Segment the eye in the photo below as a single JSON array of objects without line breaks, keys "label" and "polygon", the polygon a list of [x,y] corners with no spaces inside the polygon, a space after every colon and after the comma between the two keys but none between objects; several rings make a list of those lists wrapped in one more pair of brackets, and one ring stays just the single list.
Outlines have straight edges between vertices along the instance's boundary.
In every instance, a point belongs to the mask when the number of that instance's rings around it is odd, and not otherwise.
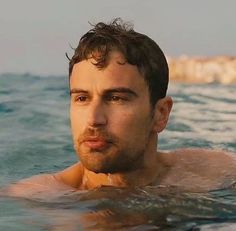
[{"label": "eye", "polygon": [[110,101],[120,101],[124,99],[119,96],[114,96],[114,95],[110,97]]},{"label": "eye", "polygon": [[80,96],[76,96],[74,100],[77,102],[83,102],[87,101],[88,97],[84,95],[78,95]]},{"label": "eye", "polygon": [[116,103],[114,102],[121,103],[128,100],[127,97],[118,95],[107,95],[106,98],[107,101],[109,102],[113,102]]}]

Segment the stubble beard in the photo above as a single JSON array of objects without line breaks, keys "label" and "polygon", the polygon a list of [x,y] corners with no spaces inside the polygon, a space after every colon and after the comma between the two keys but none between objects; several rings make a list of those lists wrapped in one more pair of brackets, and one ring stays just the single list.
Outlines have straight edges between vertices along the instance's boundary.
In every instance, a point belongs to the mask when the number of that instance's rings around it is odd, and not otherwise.
[{"label": "stubble beard", "polygon": [[[96,173],[117,173],[128,172],[136,169],[140,165],[138,164],[142,162],[144,154],[144,150],[139,151],[138,153],[136,152],[132,157],[128,154],[122,150],[114,152],[105,152],[101,153],[100,151],[93,151],[86,153],[82,153],[82,152],[78,150],[78,155],[80,156],[80,160],[85,168]],[[103,156],[100,159],[99,156]]]},{"label": "stubble beard", "polygon": [[[148,134],[140,148],[136,146],[132,148],[128,147],[123,147],[120,141],[117,137],[112,134],[101,131],[90,130],[85,131],[76,141],[75,150],[79,157],[81,162],[85,168],[96,173],[118,173],[132,171],[136,169],[141,168],[143,163],[145,151],[148,142],[149,134]],[[83,140],[89,135],[95,135],[99,137],[102,137],[110,142],[107,148],[103,150],[94,149],[88,148],[83,147]]]}]

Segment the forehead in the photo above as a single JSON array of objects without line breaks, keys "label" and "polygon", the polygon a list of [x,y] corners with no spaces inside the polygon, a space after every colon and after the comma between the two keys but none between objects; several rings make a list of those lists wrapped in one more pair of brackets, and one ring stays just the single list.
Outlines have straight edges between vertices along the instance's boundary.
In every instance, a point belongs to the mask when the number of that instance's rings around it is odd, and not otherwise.
[{"label": "forehead", "polygon": [[112,52],[109,56],[108,64],[103,68],[97,68],[95,64],[97,61],[91,58],[82,61],[74,65],[70,79],[71,88],[88,88],[96,86],[98,88],[103,89],[101,88],[122,87],[129,87],[137,90],[138,91],[147,91],[147,85],[145,81],[143,76],[138,69],[137,66],[127,63],[123,55],[119,52]]}]

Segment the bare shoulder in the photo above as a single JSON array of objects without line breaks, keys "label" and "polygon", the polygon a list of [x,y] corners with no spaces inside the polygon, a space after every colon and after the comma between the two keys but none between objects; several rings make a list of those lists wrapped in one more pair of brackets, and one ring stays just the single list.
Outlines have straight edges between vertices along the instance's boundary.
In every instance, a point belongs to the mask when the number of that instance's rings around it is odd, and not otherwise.
[{"label": "bare shoulder", "polygon": [[[167,170],[159,182],[164,185],[172,185],[180,187],[187,190],[196,191],[206,191],[225,188],[233,187],[236,181],[236,154],[234,153],[221,150],[195,149],[179,149],[174,151],[168,152],[166,158],[169,164]],[[165,153],[162,155],[165,156]]]},{"label": "bare shoulder", "polygon": [[224,172],[225,173],[236,175],[236,153],[226,151],[222,150],[217,150],[205,149],[195,148],[193,149],[179,149],[174,151],[170,153],[172,157],[175,166],[185,167],[187,169],[192,172],[197,172],[202,174],[207,173],[209,176],[212,172],[213,175]]},{"label": "bare shoulder", "polygon": [[195,148],[189,149],[191,148],[187,148],[185,149],[179,149],[172,152],[170,152],[173,157],[183,161],[195,160],[199,160],[212,161],[217,162],[222,160],[227,161],[236,161],[236,153],[226,151],[222,150],[204,149],[199,148]]},{"label": "bare shoulder", "polygon": [[52,174],[47,174],[35,175],[31,177],[12,183],[0,189],[0,195],[3,196],[17,197],[30,198],[50,196],[57,195],[66,191],[70,190],[74,190],[75,178],[78,179],[78,177],[72,175],[76,172],[78,174],[80,167],[76,164],[60,172]]}]

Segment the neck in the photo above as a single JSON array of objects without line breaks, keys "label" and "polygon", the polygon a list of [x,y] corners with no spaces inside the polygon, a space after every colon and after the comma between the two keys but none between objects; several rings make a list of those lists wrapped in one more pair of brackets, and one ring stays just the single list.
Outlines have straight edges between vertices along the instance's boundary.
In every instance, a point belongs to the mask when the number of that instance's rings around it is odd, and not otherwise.
[{"label": "neck", "polygon": [[148,144],[144,154],[143,154],[141,159],[139,159],[135,165],[134,169],[126,172],[114,173],[96,173],[84,168],[83,183],[83,188],[90,189],[99,187],[104,186],[127,187],[138,187],[152,184],[157,178],[162,168],[161,163],[158,159],[158,155],[156,150],[157,144],[157,139],[156,135],[151,138]]}]

